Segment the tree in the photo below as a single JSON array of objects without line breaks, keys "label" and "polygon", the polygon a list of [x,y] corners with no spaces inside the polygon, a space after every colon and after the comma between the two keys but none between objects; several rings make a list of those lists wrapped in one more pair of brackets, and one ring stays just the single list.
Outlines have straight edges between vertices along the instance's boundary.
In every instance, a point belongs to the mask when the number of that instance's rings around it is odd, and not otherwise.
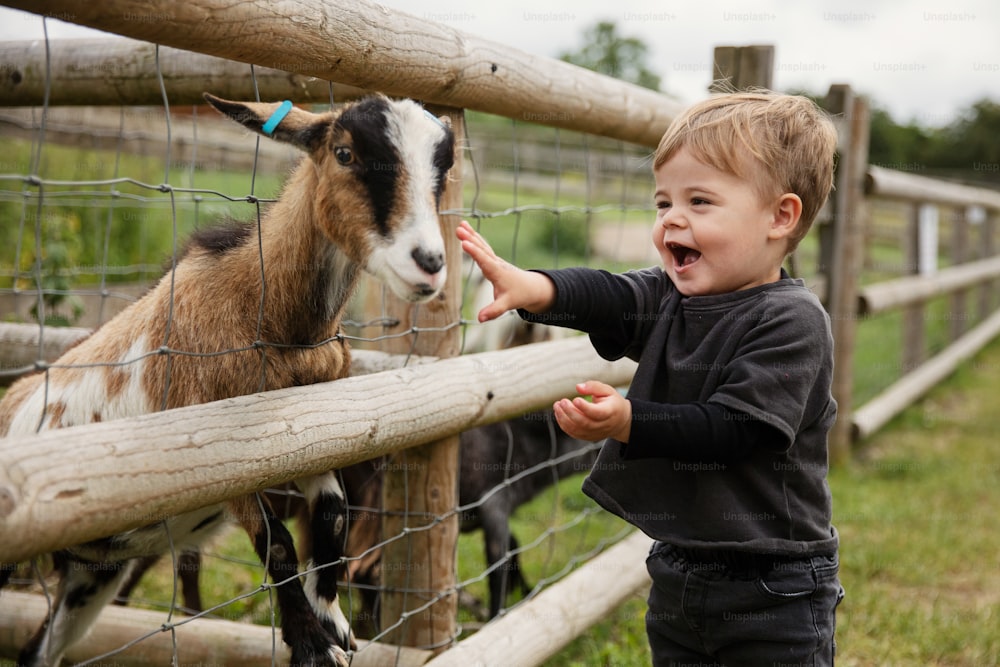
[{"label": "tree", "polygon": [[584,45],[579,51],[561,53],[560,59],[600,73],[658,91],[660,86],[660,77],[648,68],[646,63],[649,53],[647,45],[640,39],[633,37],[625,37],[618,34],[615,22],[601,21],[584,32]]},{"label": "tree", "polygon": [[1000,143],[997,139],[1000,135],[1000,104],[987,99],[981,99],[973,104],[960,118],[938,132],[935,143],[927,158],[937,167],[970,170],[983,173],[988,179],[996,181],[1000,167]]}]

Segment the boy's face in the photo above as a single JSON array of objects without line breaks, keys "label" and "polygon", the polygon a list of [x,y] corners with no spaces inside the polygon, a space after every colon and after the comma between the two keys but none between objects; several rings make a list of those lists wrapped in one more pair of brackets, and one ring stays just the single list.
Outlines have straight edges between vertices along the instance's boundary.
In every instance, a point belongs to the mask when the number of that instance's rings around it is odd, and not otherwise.
[{"label": "boy's face", "polygon": [[763,201],[751,183],[732,174],[721,171],[697,160],[685,146],[655,170],[657,216],[653,231],[653,243],[669,276],[683,295],[696,296],[726,293],[750,288],[778,280],[787,245],[785,238],[796,226],[801,209],[801,202],[795,194],[784,194],[771,201]]}]

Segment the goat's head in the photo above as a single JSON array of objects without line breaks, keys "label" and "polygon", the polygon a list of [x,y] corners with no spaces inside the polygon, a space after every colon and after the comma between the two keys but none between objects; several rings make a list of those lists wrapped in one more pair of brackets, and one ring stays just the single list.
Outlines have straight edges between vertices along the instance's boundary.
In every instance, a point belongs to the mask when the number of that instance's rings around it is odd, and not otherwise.
[{"label": "goat's head", "polygon": [[[221,112],[252,130],[294,145],[308,153],[319,180],[313,207],[325,235],[356,263],[387,285],[397,296],[409,301],[426,301],[438,294],[446,279],[444,244],[436,214],[447,174],[454,161],[454,136],[446,119],[437,119],[412,100],[393,101],[381,95],[369,97],[332,112],[316,114],[294,107],[281,117],[278,103],[229,102],[207,94],[205,98]],[[266,127],[268,119],[281,118],[276,127]]]}]

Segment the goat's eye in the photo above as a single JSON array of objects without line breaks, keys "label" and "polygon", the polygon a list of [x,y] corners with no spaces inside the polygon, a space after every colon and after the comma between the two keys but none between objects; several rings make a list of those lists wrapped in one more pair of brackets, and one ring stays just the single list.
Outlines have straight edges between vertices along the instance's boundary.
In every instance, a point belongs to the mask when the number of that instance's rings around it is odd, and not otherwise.
[{"label": "goat's eye", "polygon": [[354,162],[355,157],[353,151],[349,148],[345,146],[338,146],[334,148],[334,155],[339,164],[344,165],[348,165]]}]

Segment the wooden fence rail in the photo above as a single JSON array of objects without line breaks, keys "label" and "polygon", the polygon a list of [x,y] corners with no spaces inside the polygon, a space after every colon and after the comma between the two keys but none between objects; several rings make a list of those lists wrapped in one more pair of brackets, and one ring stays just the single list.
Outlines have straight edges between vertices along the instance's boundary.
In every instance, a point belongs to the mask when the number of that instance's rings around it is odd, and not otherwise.
[{"label": "wooden fence rail", "polygon": [[930,203],[962,207],[976,205],[1000,210],[1000,192],[991,189],[960,184],[870,165],[867,171],[865,186],[866,194],[871,197]]},{"label": "wooden fence rail", "polygon": [[585,336],[567,340],[529,345],[510,350],[469,355],[332,382],[251,395],[115,421],[44,432],[34,436],[6,439],[0,478],[0,562],[18,562],[36,555],[147,524],[159,519],[280,484],[299,477],[335,469],[452,435],[477,425],[505,419],[574,394],[580,377],[592,377],[616,385],[628,384],[635,366],[629,361],[610,363],[598,358]]},{"label": "wooden fence rail", "polygon": [[76,23],[144,41],[317,78],[455,108],[473,109],[531,122],[612,137],[647,146],[655,146],[672,118],[680,112],[680,104],[668,96],[554,59],[531,55],[423,18],[389,9],[368,0],[330,3],[323,0],[295,0],[279,3],[236,3],[219,0],[192,0],[181,4],[170,0],[110,0],[95,5],[69,0],[4,0],[2,4],[43,15],[64,16]]},{"label": "wooden fence rail", "polygon": [[[903,238],[904,266],[913,274],[859,288],[857,307],[858,323],[868,316],[895,311],[904,312],[899,365],[905,374],[874,398],[854,410],[850,420],[851,440],[855,442],[870,436],[952,373],[961,364],[1000,334],[1000,310],[996,310],[992,288],[1000,277],[1000,256],[995,255],[994,237],[1000,206],[1000,192],[890,170],[873,165],[868,167],[865,186],[867,197],[906,202],[912,209]],[[919,226],[919,207],[927,205],[958,210],[960,214],[952,218],[951,249],[954,265],[936,269],[937,256],[928,254],[926,261],[934,261],[934,266],[922,267]],[[926,359],[925,327],[928,320],[927,305],[931,299],[952,294],[950,344],[930,359]],[[975,207],[981,208],[980,238],[975,250],[981,258],[969,262],[968,211]],[[983,291],[978,308],[982,322],[966,332],[967,322],[974,320],[964,299],[967,289],[978,287]]]},{"label": "wooden fence rail", "polygon": [[913,275],[865,286],[859,292],[858,312],[862,316],[873,315],[925,302],[933,298],[983,283],[1000,277],[1000,255],[991,258],[945,268],[932,275]]}]

